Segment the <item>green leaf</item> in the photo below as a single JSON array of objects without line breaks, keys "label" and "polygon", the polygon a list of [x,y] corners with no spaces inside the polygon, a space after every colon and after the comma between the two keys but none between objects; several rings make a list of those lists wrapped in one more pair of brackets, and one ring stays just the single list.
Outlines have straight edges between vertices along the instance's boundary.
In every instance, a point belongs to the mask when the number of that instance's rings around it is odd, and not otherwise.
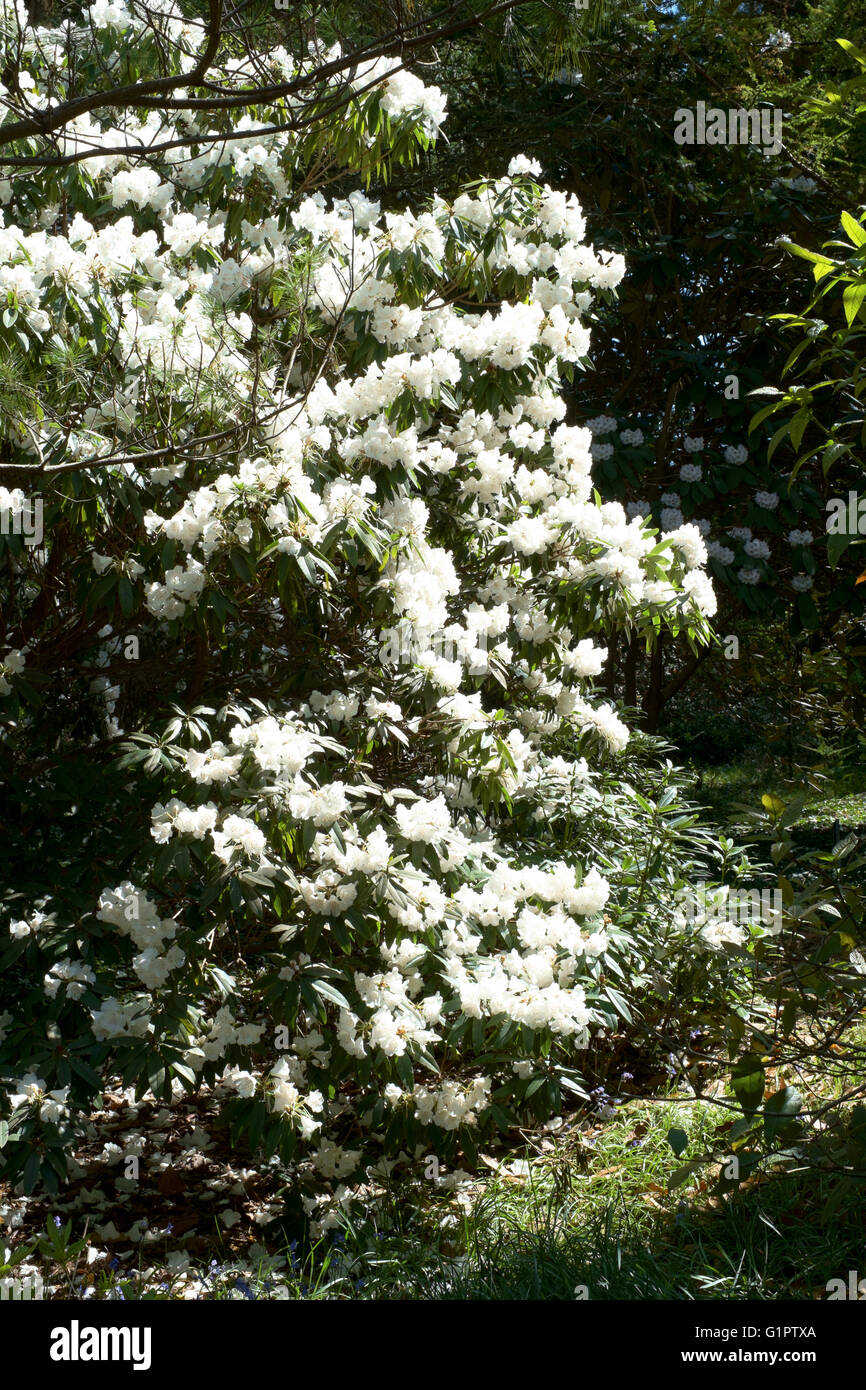
[{"label": "green leaf", "polygon": [[866,230],[848,211],[842,211],[840,220],[843,227],[853,245],[858,247],[866,244]]},{"label": "green leaf", "polygon": [[251,582],[255,576],[249,558],[244,551],[237,549],[232,549],[229,554],[230,562],[233,568],[240,579],[246,582]]},{"label": "green leaf", "polygon": [[39,1154],[35,1151],[30,1153],[25,1163],[22,1175],[22,1184],[25,1195],[30,1195],[34,1189],[40,1175],[41,1165]]},{"label": "green leaf", "polygon": [[351,1006],[343,994],[329,982],[319,978],[310,981],[313,988],[319,996],[333,1003],[339,1007],[345,1009],[350,1009]]},{"label": "green leaf", "polygon": [[96,1071],[87,1063],[78,1057],[71,1056],[69,1060],[71,1069],[79,1076],[86,1081],[91,1088],[95,1091],[99,1091],[102,1087],[103,1083],[102,1079]]},{"label": "green leaf", "polygon": [[679,1157],[687,1149],[689,1140],[687,1133],[683,1130],[674,1126],[667,1133],[667,1139],[673,1149],[676,1156]]},{"label": "green leaf", "polygon": [[866,282],[848,285],[843,294],[843,303],[847,324],[850,328],[859,313],[866,295]]},{"label": "green leaf", "polygon": [[704,1158],[690,1160],[682,1165],[673,1172],[669,1178],[667,1184],[668,1190],[671,1191],[680,1186],[695,1172],[705,1166],[708,1160]]},{"label": "green leaf", "polygon": [[784,249],[793,254],[814,263],[819,267],[830,270],[834,267],[835,263],[822,254],[811,251],[796,244],[783,240],[780,243]]},{"label": "green leaf", "polygon": [[742,1057],[734,1067],[731,1080],[735,1095],[745,1114],[756,1112],[760,1107],[763,1097],[765,1082],[764,1067],[757,1054],[749,1053]]},{"label": "green leaf", "polygon": [[805,430],[811,419],[811,413],[808,408],[804,408],[797,411],[790,422],[790,434],[793,447],[799,449]]},{"label": "green leaf", "polygon": [[790,996],[786,1001],[782,1011],[781,1024],[782,1032],[784,1036],[788,1036],[792,1033],[798,1014],[798,1004],[795,996]]},{"label": "green leaf", "polygon": [[785,1086],[768,1098],[764,1105],[764,1130],[766,1139],[771,1142],[781,1130],[785,1129],[802,1108],[802,1096],[793,1086]]},{"label": "green leaf", "polygon": [[129,578],[125,575],[121,575],[118,584],[118,595],[122,612],[127,617],[131,615],[135,606],[135,593]]},{"label": "green leaf", "polygon": [[853,538],[846,534],[834,535],[828,536],[827,549],[828,561],[831,567],[835,567],[844,552],[851,543]]}]

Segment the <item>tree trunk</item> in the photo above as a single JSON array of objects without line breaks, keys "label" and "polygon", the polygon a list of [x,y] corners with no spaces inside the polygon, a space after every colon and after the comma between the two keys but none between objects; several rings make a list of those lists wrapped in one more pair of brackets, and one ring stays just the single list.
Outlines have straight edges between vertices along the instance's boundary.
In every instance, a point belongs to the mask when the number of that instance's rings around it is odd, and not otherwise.
[{"label": "tree trunk", "polygon": [[615,693],[615,689],[617,669],[617,634],[612,632],[608,636],[608,653],[604,675],[604,686],[607,696],[613,700]]},{"label": "tree trunk", "polygon": [[662,708],[663,642],[664,635],[662,631],[659,636],[651,657],[649,685],[642,706],[644,714],[643,724],[648,733],[656,733]]},{"label": "tree trunk", "polygon": [[637,669],[638,645],[637,637],[633,634],[630,639],[624,666],[624,679],[625,683],[624,698],[626,706],[633,708],[637,703],[636,683]]}]

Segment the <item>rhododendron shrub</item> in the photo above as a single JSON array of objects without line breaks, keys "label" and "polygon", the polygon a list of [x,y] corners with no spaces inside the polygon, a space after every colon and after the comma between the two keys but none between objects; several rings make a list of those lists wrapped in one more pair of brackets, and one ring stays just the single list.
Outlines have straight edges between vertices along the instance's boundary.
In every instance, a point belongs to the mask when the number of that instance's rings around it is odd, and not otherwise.
[{"label": "rhododendron shrub", "polygon": [[[310,193],[311,136],[256,131],[279,112],[233,115],[244,138],[200,144],[195,115],[128,109],[119,131],[90,113],[63,132],[62,148],[107,151],[37,177],[25,168],[3,184],[0,235],[5,451],[13,466],[1,501],[13,519],[39,494],[44,535],[38,548],[8,526],[2,545],[3,629],[0,729],[21,829],[7,834],[0,1023],[0,1112],[10,1123],[2,1163],[28,1189],[63,1178],[69,1135],[116,1080],[165,1099],[182,1089],[216,1093],[237,1138],[296,1163],[320,1194],[343,1193],[375,1155],[471,1147],[483,1128],[555,1110],[592,1033],[615,1022],[604,973],[615,973],[620,1000],[639,971],[609,876],[542,833],[553,803],[585,820],[601,766],[627,747],[627,726],[595,692],[612,623],[650,644],[662,630],[705,641],[714,603],[700,531],[684,524],[664,536],[592,493],[591,431],[568,424],[564,386],[589,358],[592,299],[616,288],[623,262],[586,244],[578,202],[540,184],[526,159],[446,203],[388,212],[366,192]],[[384,63],[371,72],[346,113],[318,132],[348,174],[375,155],[406,157],[433,138],[444,115],[442,95]],[[96,5],[81,45],[121,28],[135,42],[136,10]],[[33,94],[62,77],[57,50],[29,33]],[[109,152],[128,142],[168,147],[146,158]],[[230,59],[221,74],[227,90],[245,79]],[[183,48],[183,25],[166,15],[167,37]],[[290,73],[296,60],[277,51],[268,60]]]}]

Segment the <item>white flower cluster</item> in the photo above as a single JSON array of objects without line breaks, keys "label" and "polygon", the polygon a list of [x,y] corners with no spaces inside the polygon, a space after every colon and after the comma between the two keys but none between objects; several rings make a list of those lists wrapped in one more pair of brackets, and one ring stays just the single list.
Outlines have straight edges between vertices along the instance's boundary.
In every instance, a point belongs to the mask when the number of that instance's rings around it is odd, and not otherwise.
[{"label": "white flower cluster", "polygon": [[[708,558],[727,568],[735,564],[738,553],[723,541],[711,536],[712,525],[708,519],[693,517],[690,524],[697,527],[705,541]],[[660,497],[658,514],[662,532],[667,538],[684,524],[683,502],[679,493],[667,490]],[[746,558],[772,563],[770,542],[754,536],[749,527],[730,527],[727,534],[731,539],[742,541]],[[720,444],[725,463],[738,467],[748,463],[749,451],[745,444]],[[739,583],[752,587],[775,576],[763,574],[756,566],[741,566],[734,574]],[[685,484],[705,481],[703,464],[689,462],[679,466],[678,476]],[[776,511],[780,505],[779,493],[763,490],[753,494],[754,506],[765,511]],[[809,546],[814,541],[811,529],[797,527],[788,533],[787,539],[790,546]],[[627,502],[626,510],[629,517],[653,515],[653,504],[641,500]],[[692,580],[691,593],[696,600],[706,592],[708,605],[703,610],[711,615],[715,610],[715,602],[701,580]],[[684,436],[684,449],[693,455],[707,448],[704,437]],[[594,442],[591,451],[594,458],[609,458],[613,452],[611,446]],[[620,432],[622,442],[637,442],[643,439],[642,431],[625,429]],[[792,583],[796,591],[804,592],[812,586],[808,575],[799,575]],[[612,417],[600,417],[590,423],[597,432],[600,424],[602,434],[611,427]],[[651,592],[659,594],[660,590],[652,587]]]},{"label": "white flower cluster", "polygon": [[9,678],[20,674],[25,669],[25,651],[20,649],[9,649],[0,659],[0,695],[6,695],[10,693],[12,686]]},{"label": "white flower cluster", "polygon": [[753,538],[745,542],[744,547],[745,552],[750,558],[767,560],[770,555],[770,548],[767,543],[757,538]]},{"label": "white flower cluster", "polygon": [[818,192],[818,185],[816,181],[807,176],[798,176],[790,178],[784,178],[773,180],[771,187],[782,187],[794,191],[803,192],[810,195]]},{"label": "white flower cluster", "polygon": [[[426,85],[412,73],[402,70],[398,59],[382,57],[357,65],[352,78],[352,86],[359,91],[374,85],[378,91],[381,108],[393,120],[406,115],[420,116],[424,128],[433,136],[438,132],[445,118],[447,99],[439,88]],[[339,46],[335,46],[325,58],[335,58],[340,56]]]},{"label": "white flower cluster", "polygon": [[724,450],[724,456],[727,463],[733,465],[741,465],[747,461],[748,457],[748,448],[744,445],[727,445]]},{"label": "white flower cluster", "polygon": [[39,1119],[47,1123],[56,1123],[68,1114],[68,1102],[69,1086],[53,1090],[47,1090],[45,1081],[34,1073],[28,1073],[22,1078],[14,1082],[8,1096],[12,1111],[25,1107],[38,1108]]},{"label": "white flower cluster", "polygon": [[146,586],[146,601],[148,609],[157,617],[168,620],[181,616],[185,611],[188,603],[201,594],[206,585],[207,579],[202,563],[190,558],[185,567],[178,565],[166,572],[164,583],[154,581]]},{"label": "white flower cluster", "polygon": [[121,934],[131,938],[138,950],[132,961],[133,969],[147,989],[153,990],[164,984],[169,974],[183,965],[186,959],[185,954],[176,944],[164,951],[165,943],[176,935],[177,923],[171,918],[160,918],[155,906],[147,895],[135,889],[131,882],[126,881],[113,890],[106,889],[100,897],[96,916],[99,920],[114,926]]},{"label": "white flower cluster", "polygon": [[87,985],[95,983],[95,975],[91,968],[81,961],[74,962],[67,958],[54,964],[44,978],[44,987],[46,995],[51,998],[55,998],[62,983],[65,987],[66,996],[74,1000],[82,996]]},{"label": "white flower cluster", "polygon": [[[354,1174],[360,1156],[337,1139],[376,1124],[379,1101],[402,1106],[407,1123],[450,1130],[479,1123],[499,1082],[477,1059],[476,1026],[534,1034],[571,1055],[603,1021],[592,1000],[599,959],[609,953],[610,884],[597,867],[540,858],[507,824],[513,805],[542,813],[555,788],[588,789],[596,746],[618,755],[629,741],[625,722],[592,688],[606,661],[606,615],[615,613],[641,637],[686,627],[704,635],[715,606],[703,523],[684,524],[679,494],[665,495],[660,539],[642,508],[595,500],[591,464],[612,454],[618,420],[602,414],[577,427],[565,423],[564,379],[587,357],[592,292],[617,286],[624,261],[588,246],[579,201],[538,182],[538,165],[518,157],[507,174],[421,211],[384,211],[365,195],[296,197],[285,217],[238,218],[238,197],[264,184],[287,202],[293,185],[293,138],[240,116],[231,142],[197,141],[196,115],[154,111],[116,115],[116,129],[87,114],[61,139],[64,153],[134,142],[137,157],[108,153],[87,162],[95,226],[77,211],[35,231],[14,198],[0,229],[0,294],[13,292],[27,341],[74,332],[76,345],[113,383],[67,431],[48,408],[27,446],[88,467],[133,445],[143,453],[91,470],[100,503],[88,521],[82,577],[102,589],[117,581],[121,610],[132,589],[155,651],[177,651],[214,618],[251,655],[231,707],[196,705],[145,758],[159,784],[145,847],[156,866],[103,891],[74,948],[64,944],[42,983],[57,1007],[96,992],[92,1037],[127,1049],[131,1039],[169,1040],[192,1070],[295,1130],[322,1185]],[[353,70],[357,102],[426,139],[442,124],[445,98],[387,58]],[[299,276],[309,338],[293,367],[253,333],[253,307]],[[89,18],[109,34],[136,33],[135,4],[98,0]],[[287,1034],[279,1062],[262,1064],[266,1022],[248,1022],[250,997]],[[193,65],[196,36],[167,3],[159,23]],[[243,416],[242,445],[213,448],[214,420]],[[223,939],[268,936],[228,975]],[[20,942],[51,931],[41,905],[12,926]],[[107,669],[95,676],[93,695],[111,704],[117,687]],[[103,628],[98,666],[112,666],[119,636]],[[23,668],[23,652],[4,655],[0,683]],[[303,68],[278,49],[267,58],[279,73]],[[248,75],[227,63],[225,86],[245,88]],[[171,136],[177,144],[158,160],[146,151]],[[297,645],[318,632],[309,667]],[[585,759],[571,756],[575,734],[586,735]],[[642,430],[621,431],[622,444],[641,445]],[[465,1029],[456,1063],[449,1039]],[[271,690],[270,707],[246,692]]]},{"label": "white flower cluster", "polygon": [[445,1130],[453,1130],[465,1125],[476,1125],[479,1113],[487,1108],[490,1102],[491,1080],[487,1077],[479,1076],[466,1085],[446,1080],[440,1087],[417,1086],[412,1094],[415,1116],[424,1125],[434,1124]]}]

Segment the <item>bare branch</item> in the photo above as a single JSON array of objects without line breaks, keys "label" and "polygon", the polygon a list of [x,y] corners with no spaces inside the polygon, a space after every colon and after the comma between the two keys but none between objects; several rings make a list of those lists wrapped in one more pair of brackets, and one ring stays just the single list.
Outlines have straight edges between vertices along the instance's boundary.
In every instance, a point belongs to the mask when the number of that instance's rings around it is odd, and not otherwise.
[{"label": "bare branch", "polygon": [[[400,67],[419,48],[447,40],[531,1],[527,0],[494,0],[480,14],[467,13],[465,3],[451,5],[437,17],[438,26],[411,37],[411,30],[421,28],[421,20],[410,26],[409,32],[394,32],[382,40],[327,63],[293,80],[230,93],[217,87],[213,96],[193,98],[172,97],[172,93],[202,86],[217,51],[222,31],[222,0],[211,0],[207,41],[192,72],[169,75],[72,98],[44,112],[0,126],[0,147],[25,139],[57,133],[78,117],[94,111],[120,107],[209,113],[278,102],[353,70],[360,64],[392,54],[401,58]],[[91,150],[64,156],[26,156],[4,159],[2,163],[18,167],[62,167],[96,155],[143,154],[141,145],[110,149],[96,146]],[[224,139],[249,137],[249,131],[240,133],[198,134],[150,147],[148,153]],[[259,134],[283,133],[297,129],[308,122],[289,121],[261,130]],[[357,94],[347,83],[343,104]]]}]

